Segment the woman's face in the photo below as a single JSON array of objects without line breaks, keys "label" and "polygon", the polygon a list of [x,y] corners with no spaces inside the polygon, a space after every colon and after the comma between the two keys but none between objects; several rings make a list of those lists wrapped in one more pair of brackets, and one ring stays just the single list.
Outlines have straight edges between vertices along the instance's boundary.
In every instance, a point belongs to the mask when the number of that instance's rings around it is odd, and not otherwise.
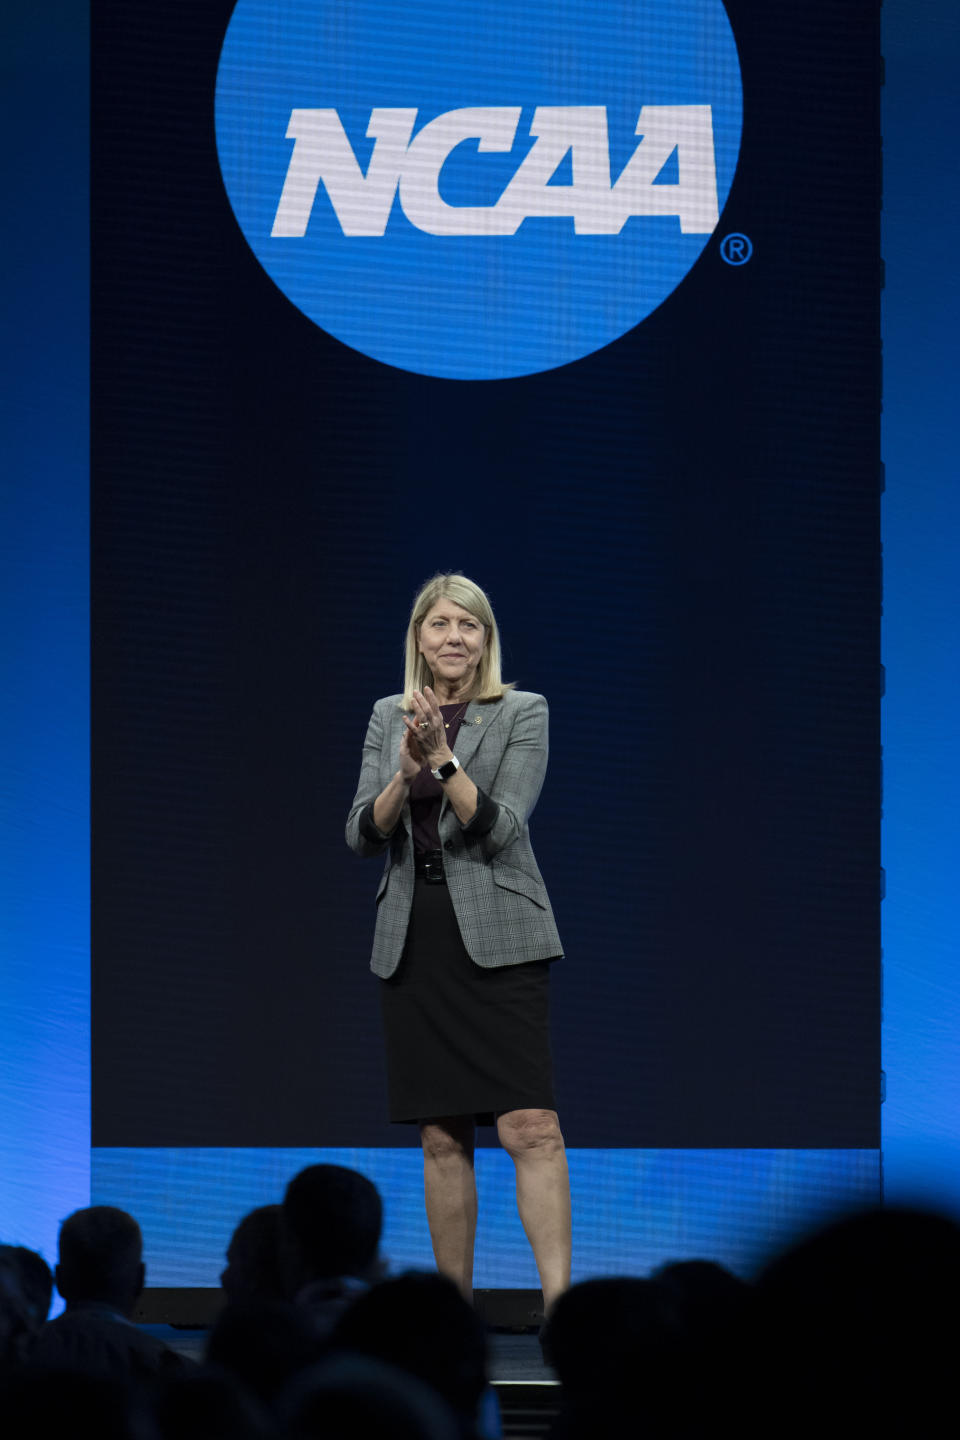
[{"label": "woman's face", "polygon": [[468,690],[473,684],[482,654],[486,636],[485,628],[472,614],[449,599],[440,599],[428,612],[421,625],[419,635],[419,649],[434,677],[443,686],[461,692]]}]

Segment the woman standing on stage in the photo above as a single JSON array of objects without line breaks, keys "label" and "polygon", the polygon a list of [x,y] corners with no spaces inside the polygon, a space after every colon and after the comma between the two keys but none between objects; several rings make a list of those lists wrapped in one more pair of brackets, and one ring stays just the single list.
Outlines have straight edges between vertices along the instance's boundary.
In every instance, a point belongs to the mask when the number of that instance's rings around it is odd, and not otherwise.
[{"label": "woman standing on stage", "polygon": [[431,578],[414,600],[407,633],[405,692],[376,701],[365,741],[360,781],[347,823],[347,843],[361,856],[385,855],[371,967],[379,975],[392,1122],[418,1123],[423,1147],[426,1209],[437,1266],[471,1298],[477,1205],[474,1171],[475,1124],[496,1123],[499,1140],[515,1162],[519,1212],[539,1270],[546,1313],[570,1281],[570,1201],[566,1156],[553,1096],[548,1020],[549,963],[563,954],[550,905],[530,843],[527,821],[541,791],[547,760],[547,705],[543,696],[503,684],[498,629],[487,597],[478,586],[458,573]]}]

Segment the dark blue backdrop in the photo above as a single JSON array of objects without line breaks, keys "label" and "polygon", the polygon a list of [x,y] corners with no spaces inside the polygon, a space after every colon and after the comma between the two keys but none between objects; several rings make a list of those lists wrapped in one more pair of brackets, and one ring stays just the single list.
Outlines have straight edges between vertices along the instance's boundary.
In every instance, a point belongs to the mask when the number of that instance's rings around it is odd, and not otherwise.
[{"label": "dark blue backdrop", "polygon": [[621,340],[571,366],[501,383],[449,383],[379,365],[330,339],[280,295],[247,249],[220,184],[208,107],[229,3],[164,10],[127,2],[98,7],[94,36],[93,301],[94,1145],[402,1145],[417,1137],[384,1124],[375,991],[366,974],[375,876],[347,855],[341,837],[372,699],[395,690],[406,615],[415,586],[437,568],[460,567],[491,590],[506,639],[507,675],[551,700],[553,760],[533,830],[569,959],[556,967],[554,1025],[564,1131],[573,1147],[876,1148],[879,1138],[879,37],[873,0],[811,24],[730,2],[744,79],[745,121],[740,162],[720,232],[749,231],[757,253],[748,267],[727,266],[714,241],[670,300]]}]

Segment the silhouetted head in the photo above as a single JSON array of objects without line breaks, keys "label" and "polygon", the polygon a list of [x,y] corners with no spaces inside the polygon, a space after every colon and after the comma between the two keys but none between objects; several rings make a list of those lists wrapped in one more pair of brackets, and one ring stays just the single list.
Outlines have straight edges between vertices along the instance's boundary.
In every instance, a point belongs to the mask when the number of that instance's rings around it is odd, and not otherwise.
[{"label": "silhouetted head", "polygon": [[454,1415],[434,1390],[412,1375],[367,1355],[337,1353],[296,1377],[280,1401],[279,1414],[285,1435],[323,1440],[358,1440],[358,1436],[375,1440],[461,1440],[461,1430]]},{"label": "silhouetted head", "polygon": [[607,1277],[580,1282],[559,1296],[546,1329],[551,1360],[566,1391],[596,1390],[631,1369],[635,1375],[639,1362],[659,1365],[675,1354],[679,1333],[679,1311],[675,1299],[665,1287],[655,1281],[629,1277]]},{"label": "silhouetted head", "polygon": [[53,1292],[53,1274],[43,1257],[36,1252],[25,1247],[2,1245],[0,1249],[0,1257],[14,1266],[19,1273],[22,1292],[27,1303],[31,1322],[37,1328],[45,1322],[48,1316]]},{"label": "silhouetted head", "polygon": [[[754,1347],[744,1339],[750,1317],[752,1286],[715,1262],[702,1259],[670,1263],[658,1269],[651,1277],[673,1298],[681,1338],[683,1368],[674,1406],[668,1405],[666,1396],[661,1410],[668,1428],[679,1434],[701,1435],[719,1428],[723,1417],[743,1415],[742,1387],[756,1383],[749,1367]],[[696,1376],[696,1384],[683,1383],[683,1375]]]},{"label": "silhouetted head", "polygon": [[808,1426],[829,1409],[841,1428],[880,1425],[889,1433],[918,1433],[937,1428],[936,1414],[953,1403],[953,1369],[960,1330],[951,1301],[960,1286],[960,1228],[948,1217],[892,1206],[845,1217],[804,1239],[769,1263],[757,1279],[753,1355],[771,1393],[786,1390],[793,1394],[797,1428]]},{"label": "silhouetted head", "polygon": [[1,1247],[0,1252],[0,1380],[16,1371],[26,1358],[37,1329],[32,1317],[30,1303],[24,1289],[21,1269],[9,1252],[14,1247]]},{"label": "silhouetted head", "polygon": [[311,1316],[290,1302],[271,1300],[247,1300],[229,1304],[221,1313],[210,1334],[206,1357],[209,1364],[238,1378],[268,1406],[272,1406],[279,1394],[292,1377],[320,1360],[323,1348],[317,1339]]},{"label": "silhouetted head", "polygon": [[96,1206],[74,1212],[61,1225],[59,1237],[59,1262],[56,1268],[56,1285],[68,1305],[84,1301],[97,1301],[108,1305],[125,1315],[130,1314],[143,1287],[145,1272],[142,1260],[142,1235],[136,1220],[126,1212],[110,1206]]},{"label": "silhouetted head", "polygon": [[266,1300],[282,1300],[284,1291],[280,1263],[280,1205],[269,1205],[252,1210],[236,1227],[226,1253],[227,1265],[220,1277],[222,1288],[230,1301],[261,1299]]},{"label": "silhouetted head", "polygon": [[451,1279],[432,1273],[410,1273],[384,1281],[354,1301],[336,1325],[331,1341],[333,1346],[379,1358],[428,1383],[459,1415],[473,1419],[486,1382],[487,1354],[485,1328]]},{"label": "silhouetted head", "polygon": [[274,1440],[276,1430],[269,1413],[259,1400],[233,1376],[212,1370],[198,1369],[179,1375],[162,1386],[154,1402],[154,1414],[163,1440]]},{"label": "silhouetted head", "polygon": [[856,1349],[863,1349],[885,1370],[882,1358],[893,1347],[905,1350],[934,1344],[943,1331],[942,1297],[955,1295],[960,1284],[960,1227],[947,1217],[916,1210],[894,1207],[873,1209],[843,1218],[810,1235],[767,1264],[756,1283],[762,1327],[791,1332],[792,1343],[846,1356],[848,1366]]},{"label": "silhouetted head", "polygon": [[37,1440],[70,1435],[95,1437],[99,1440],[162,1440],[145,1392],[122,1381],[67,1371],[54,1376],[27,1370],[15,1377],[4,1387],[2,1415],[4,1435],[12,1440],[28,1436]]},{"label": "silhouetted head", "polygon": [[375,1185],[357,1171],[336,1165],[318,1164],[305,1168],[289,1182],[282,1206],[281,1225],[282,1260],[287,1293],[294,1294],[302,1286],[313,1281],[342,1276],[363,1277],[371,1271],[376,1258],[382,1223],[382,1203]]},{"label": "silhouetted head", "polygon": [[705,1260],[688,1260],[669,1263],[657,1269],[651,1276],[674,1297],[680,1326],[689,1340],[699,1346],[710,1344],[716,1334],[739,1320],[750,1289],[747,1283],[717,1262]]}]

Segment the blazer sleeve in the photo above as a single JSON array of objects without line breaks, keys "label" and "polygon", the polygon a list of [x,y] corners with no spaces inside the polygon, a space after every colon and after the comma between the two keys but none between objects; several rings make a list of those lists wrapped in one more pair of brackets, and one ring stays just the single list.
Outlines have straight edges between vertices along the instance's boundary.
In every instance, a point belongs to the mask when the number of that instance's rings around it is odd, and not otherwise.
[{"label": "blazer sleeve", "polygon": [[373,822],[373,805],[383,786],[381,780],[381,764],[385,735],[383,701],[374,706],[364,742],[361,769],[357,790],[347,820],[345,832],[347,844],[358,856],[369,857],[382,854],[389,847],[391,835],[380,831]]},{"label": "blazer sleeve", "polygon": [[478,813],[469,824],[477,821],[484,832],[479,841],[488,856],[493,856],[515,841],[522,834],[539,797],[545,777],[548,755],[548,704],[542,695],[526,691],[523,704],[516,715],[494,779],[485,797],[496,806],[496,816],[491,819],[489,810],[482,814],[483,807],[478,805]]}]

